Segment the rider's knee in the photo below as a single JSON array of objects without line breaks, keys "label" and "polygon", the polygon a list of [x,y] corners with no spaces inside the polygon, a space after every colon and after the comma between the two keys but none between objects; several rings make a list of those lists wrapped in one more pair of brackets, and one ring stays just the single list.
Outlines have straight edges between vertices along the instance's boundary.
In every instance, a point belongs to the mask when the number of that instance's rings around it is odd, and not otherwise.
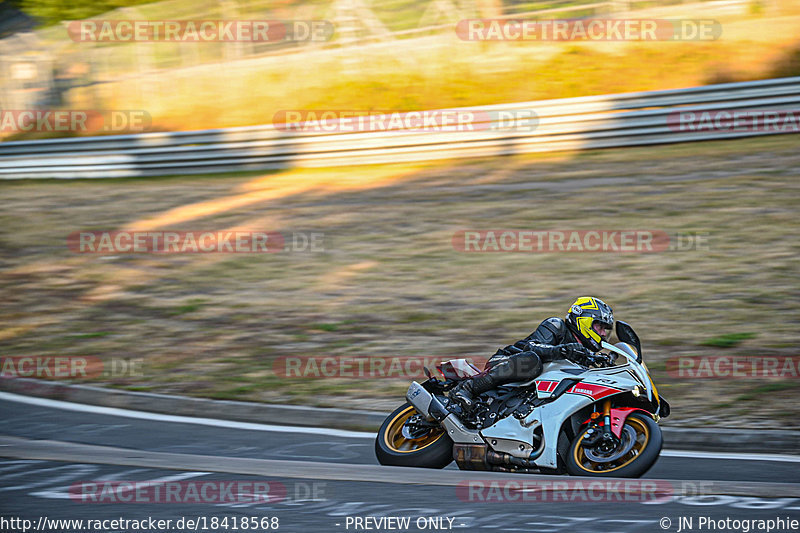
[{"label": "rider's knee", "polygon": [[543,365],[539,356],[533,352],[525,352],[512,356],[509,361],[515,380],[529,380],[535,378],[541,373]]}]

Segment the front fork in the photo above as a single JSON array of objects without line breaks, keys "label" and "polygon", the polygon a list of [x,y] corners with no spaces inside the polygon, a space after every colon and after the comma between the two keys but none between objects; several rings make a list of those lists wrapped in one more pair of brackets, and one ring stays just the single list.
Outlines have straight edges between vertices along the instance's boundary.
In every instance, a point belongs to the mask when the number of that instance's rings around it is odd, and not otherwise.
[{"label": "front fork", "polygon": [[[612,441],[617,440],[612,430],[611,417],[611,399],[603,401],[602,412],[602,416],[598,410],[592,414],[588,422],[592,425],[586,432],[586,436],[583,441],[589,446],[592,447],[603,441]],[[603,425],[599,426],[596,421],[601,415],[603,419]]]},{"label": "front fork", "polygon": [[590,419],[585,422],[591,424],[587,434],[591,432],[591,437],[587,440],[587,444],[594,445],[602,440],[608,442],[612,441],[618,442],[622,435],[622,431],[627,417],[633,412],[640,411],[651,417],[655,417],[652,413],[637,407],[624,407],[612,408],[610,399],[603,402],[602,414],[603,419],[602,431],[596,421],[602,415],[598,410],[590,415]]},{"label": "front fork", "polygon": [[614,435],[611,431],[611,400],[607,400],[603,402],[603,439],[614,439]]}]

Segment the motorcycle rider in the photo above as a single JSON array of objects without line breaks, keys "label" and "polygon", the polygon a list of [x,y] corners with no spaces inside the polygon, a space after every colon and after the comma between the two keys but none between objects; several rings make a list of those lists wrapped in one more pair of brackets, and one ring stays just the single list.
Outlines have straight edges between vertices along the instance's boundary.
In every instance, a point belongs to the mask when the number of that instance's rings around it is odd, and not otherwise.
[{"label": "motorcycle rider", "polygon": [[571,307],[565,318],[552,317],[543,321],[532,334],[522,340],[498,350],[487,362],[484,372],[472,378],[464,380],[451,390],[450,396],[468,410],[473,404],[473,398],[502,384],[517,381],[530,381],[542,372],[543,363],[561,359],[566,359],[588,367],[603,359],[593,355],[601,349],[601,341],[606,341],[611,331],[614,321],[612,308],[597,297],[579,297]]}]

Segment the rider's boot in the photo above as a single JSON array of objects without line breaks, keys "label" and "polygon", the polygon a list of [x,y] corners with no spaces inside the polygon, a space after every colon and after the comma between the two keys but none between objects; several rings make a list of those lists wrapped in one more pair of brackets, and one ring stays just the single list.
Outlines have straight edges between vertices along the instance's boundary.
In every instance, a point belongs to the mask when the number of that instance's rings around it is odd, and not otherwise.
[{"label": "rider's boot", "polygon": [[469,410],[473,405],[474,397],[495,388],[500,382],[499,368],[493,367],[485,373],[476,376],[472,378],[466,379],[455,386],[450,393],[450,397],[454,399],[465,409]]}]

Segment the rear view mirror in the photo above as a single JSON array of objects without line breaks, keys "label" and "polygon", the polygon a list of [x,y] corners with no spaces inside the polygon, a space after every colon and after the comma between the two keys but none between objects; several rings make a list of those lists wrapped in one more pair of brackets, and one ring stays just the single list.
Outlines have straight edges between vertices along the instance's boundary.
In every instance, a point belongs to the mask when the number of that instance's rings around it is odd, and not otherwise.
[{"label": "rear view mirror", "polygon": [[637,353],[637,362],[642,363],[642,355],[641,344],[638,336],[633,329],[628,323],[621,321],[616,321],[616,334],[619,340],[629,344],[634,347]]}]

